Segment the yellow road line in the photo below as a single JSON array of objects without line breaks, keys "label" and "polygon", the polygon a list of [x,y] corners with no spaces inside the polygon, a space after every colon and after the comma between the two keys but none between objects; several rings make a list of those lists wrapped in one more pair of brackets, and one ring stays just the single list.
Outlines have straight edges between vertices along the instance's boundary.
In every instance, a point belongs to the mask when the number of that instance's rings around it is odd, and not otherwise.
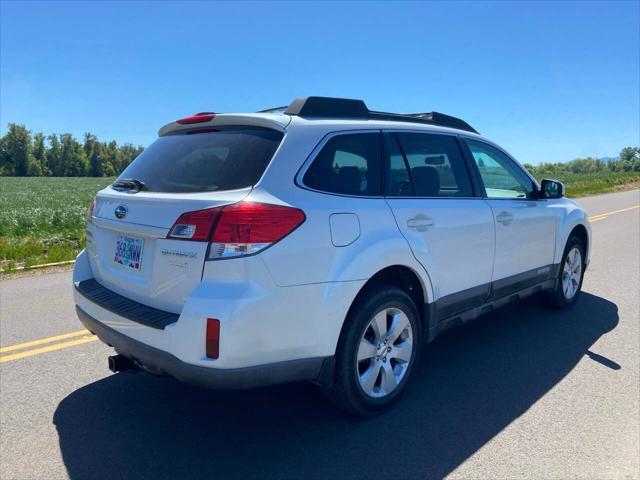
[{"label": "yellow road line", "polygon": [[83,329],[77,331],[36,340],[5,347],[0,347],[0,354],[3,353],[12,351],[19,350],[29,347],[40,345],[70,338],[82,335],[85,335],[89,333],[87,329]]},{"label": "yellow road line", "polygon": [[99,338],[87,332],[87,336],[69,341],[34,349],[7,355],[0,357],[0,363],[2,363],[27,357],[40,354],[65,348],[95,341]]},{"label": "yellow road line", "polygon": [[590,222],[591,221],[595,221],[606,218],[609,214],[610,215],[627,211],[638,208],[640,208],[640,204],[635,206],[629,207],[626,208],[600,214],[589,217]]}]

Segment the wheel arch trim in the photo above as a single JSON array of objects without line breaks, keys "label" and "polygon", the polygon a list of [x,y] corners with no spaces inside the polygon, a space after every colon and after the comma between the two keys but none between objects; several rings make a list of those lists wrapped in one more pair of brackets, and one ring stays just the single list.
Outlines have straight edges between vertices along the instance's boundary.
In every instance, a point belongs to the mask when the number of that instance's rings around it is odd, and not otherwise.
[{"label": "wheel arch trim", "polygon": [[[357,300],[369,289],[377,285],[388,285],[395,286],[406,292],[414,301],[422,304],[415,304],[419,317],[419,321],[423,332],[427,333],[431,319],[429,304],[433,306],[433,293],[430,279],[421,265],[393,264],[381,268],[369,275],[367,279],[360,281],[359,288],[351,290],[353,294],[346,303],[347,307],[342,317],[331,334],[332,342],[336,349],[347,318]],[[325,298],[335,298],[337,294],[337,282],[333,282],[326,287]],[[388,282],[388,275],[396,274],[403,272],[403,276],[397,277],[395,282]],[[419,292],[411,291],[409,287],[415,285],[414,281],[421,287]]]},{"label": "wheel arch trim", "polygon": [[580,209],[575,209],[568,214],[561,222],[556,240],[556,246],[555,250],[554,263],[561,263],[565,247],[569,238],[577,228],[582,231],[581,235],[584,235],[586,240],[585,251],[585,265],[589,265],[590,256],[592,248],[592,239],[591,228],[586,213]]}]

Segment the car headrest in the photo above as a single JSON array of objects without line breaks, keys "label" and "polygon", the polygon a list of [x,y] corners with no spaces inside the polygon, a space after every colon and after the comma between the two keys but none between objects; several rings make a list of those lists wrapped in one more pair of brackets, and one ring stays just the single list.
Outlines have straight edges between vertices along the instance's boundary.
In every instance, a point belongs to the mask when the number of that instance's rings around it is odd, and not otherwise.
[{"label": "car headrest", "polygon": [[435,168],[427,166],[413,167],[411,171],[417,196],[427,197],[439,195],[440,187],[440,181],[438,172]]},{"label": "car headrest", "polygon": [[348,166],[339,168],[337,181],[341,192],[351,194],[358,194],[361,189],[361,173],[357,166]]}]

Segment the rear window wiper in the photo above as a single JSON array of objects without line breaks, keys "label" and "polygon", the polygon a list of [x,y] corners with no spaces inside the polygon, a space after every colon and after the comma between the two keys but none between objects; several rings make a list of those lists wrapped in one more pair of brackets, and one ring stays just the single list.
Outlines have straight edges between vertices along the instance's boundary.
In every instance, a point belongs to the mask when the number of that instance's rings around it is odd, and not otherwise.
[{"label": "rear window wiper", "polygon": [[137,179],[127,178],[123,179],[119,179],[112,184],[112,188],[116,189],[129,190],[134,192],[143,191],[148,189],[144,182]]}]

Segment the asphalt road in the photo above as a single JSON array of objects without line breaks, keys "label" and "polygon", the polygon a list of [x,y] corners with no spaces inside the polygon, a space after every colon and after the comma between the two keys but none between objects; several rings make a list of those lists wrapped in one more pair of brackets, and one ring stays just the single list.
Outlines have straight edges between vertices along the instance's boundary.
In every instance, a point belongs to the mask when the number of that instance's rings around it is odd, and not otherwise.
[{"label": "asphalt road", "polygon": [[[640,204],[640,190],[585,199],[581,201],[593,218],[593,260],[585,278],[583,296],[570,312],[548,311],[530,299],[484,317],[470,325],[447,333],[427,347],[403,399],[388,413],[372,419],[353,419],[334,409],[311,384],[295,384],[238,392],[211,392],[145,374],[110,374],[105,361],[110,349],[96,341],[73,343],[79,336],[59,340],[55,351],[39,344],[28,346],[29,356],[0,362],[0,479],[239,478],[493,478],[497,479],[542,478],[640,478],[640,209],[622,210]],[[70,271],[0,282],[0,343],[3,357],[17,353],[8,346],[80,330],[72,304]],[[619,210],[609,216],[594,216]]]}]

